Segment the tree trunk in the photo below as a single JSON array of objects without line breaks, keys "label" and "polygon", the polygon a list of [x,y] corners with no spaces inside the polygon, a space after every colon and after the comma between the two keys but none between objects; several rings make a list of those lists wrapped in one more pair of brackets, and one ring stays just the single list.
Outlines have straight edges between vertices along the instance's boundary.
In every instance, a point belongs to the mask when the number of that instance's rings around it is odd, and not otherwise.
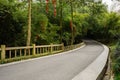
[{"label": "tree trunk", "polygon": [[62,6],[63,8],[62,4],[62,0],[59,0],[60,6],[60,41],[62,44],[62,19],[63,13]]},{"label": "tree trunk", "polygon": [[71,32],[71,38],[72,36],[71,41],[71,45],[73,45],[74,41],[73,28],[73,5],[72,0],[70,1],[71,11],[71,17],[72,25],[71,29],[72,27]]},{"label": "tree trunk", "polygon": [[31,40],[31,0],[28,0],[28,30],[27,37],[27,41],[26,45],[29,46],[30,46]]}]

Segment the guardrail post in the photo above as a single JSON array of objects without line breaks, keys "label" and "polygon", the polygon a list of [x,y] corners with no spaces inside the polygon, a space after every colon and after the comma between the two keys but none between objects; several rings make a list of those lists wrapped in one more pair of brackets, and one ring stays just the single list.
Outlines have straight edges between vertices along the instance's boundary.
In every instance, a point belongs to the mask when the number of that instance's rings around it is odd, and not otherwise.
[{"label": "guardrail post", "polygon": [[6,53],[5,49],[5,45],[1,45],[1,57],[2,63],[5,59],[5,53]]},{"label": "guardrail post", "polygon": [[50,44],[50,50],[51,48],[50,53],[54,52],[53,51],[53,43]]},{"label": "guardrail post", "polygon": [[35,46],[37,46],[35,44],[31,45],[33,46],[33,51],[32,55],[35,55],[36,54],[36,50]]}]

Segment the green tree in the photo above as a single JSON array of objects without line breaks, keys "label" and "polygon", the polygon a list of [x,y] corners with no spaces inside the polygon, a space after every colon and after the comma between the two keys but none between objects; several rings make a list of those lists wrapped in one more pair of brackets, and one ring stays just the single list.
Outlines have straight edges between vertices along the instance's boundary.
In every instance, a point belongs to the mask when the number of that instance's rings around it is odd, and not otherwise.
[{"label": "green tree", "polygon": [[26,24],[25,22],[26,20],[25,14],[26,16],[25,10],[21,10],[21,8],[23,5],[23,4],[15,2],[14,0],[12,1],[4,0],[0,0],[0,44],[4,44],[8,46],[13,46],[24,45],[24,39],[25,41],[24,37],[25,39],[24,35],[23,26],[27,25]]}]

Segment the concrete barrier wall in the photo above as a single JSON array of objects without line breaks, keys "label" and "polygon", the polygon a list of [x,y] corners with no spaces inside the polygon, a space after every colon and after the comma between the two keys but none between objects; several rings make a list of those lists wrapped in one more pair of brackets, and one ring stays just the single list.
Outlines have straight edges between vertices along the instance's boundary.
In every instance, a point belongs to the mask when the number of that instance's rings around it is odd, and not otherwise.
[{"label": "concrete barrier wall", "polygon": [[102,44],[101,44],[104,48],[104,50],[98,58],[85,69],[77,75],[77,76],[72,79],[73,80],[96,80],[104,68],[107,62],[108,57],[109,53],[109,48],[106,46]]}]

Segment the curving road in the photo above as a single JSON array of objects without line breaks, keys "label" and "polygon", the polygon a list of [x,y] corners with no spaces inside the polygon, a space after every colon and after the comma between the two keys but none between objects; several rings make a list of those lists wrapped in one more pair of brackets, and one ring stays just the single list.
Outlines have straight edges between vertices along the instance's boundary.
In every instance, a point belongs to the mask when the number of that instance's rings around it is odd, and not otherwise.
[{"label": "curving road", "polygon": [[0,80],[71,80],[78,74],[83,70],[90,64],[103,52],[104,48],[99,44],[92,40],[84,40],[86,44],[86,46],[85,47],[76,49],[76,50],[65,52],[55,55],[44,57],[38,58],[34,60],[31,60],[18,63],[10,65],[2,66],[0,68]]}]

